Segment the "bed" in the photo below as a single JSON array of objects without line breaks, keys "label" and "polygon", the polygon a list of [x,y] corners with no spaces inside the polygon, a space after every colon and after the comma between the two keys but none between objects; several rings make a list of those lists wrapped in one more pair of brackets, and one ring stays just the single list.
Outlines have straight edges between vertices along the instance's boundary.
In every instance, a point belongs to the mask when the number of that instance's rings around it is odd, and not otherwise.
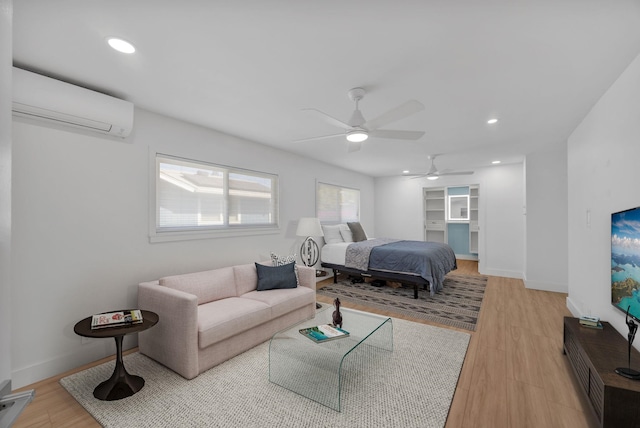
[{"label": "bed", "polygon": [[344,232],[338,237],[323,226],[326,242],[321,251],[321,266],[333,270],[333,279],[336,284],[338,272],[356,276],[400,282],[404,284],[413,285],[414,291],[414,299],[418,297],[418,287],[428,288],[432,296],[442,289],[445,275],[451,271],[457,269],[455,254],[449,245],[437,242],[388,239],[365,239],[354,242],[341,224],[336,230]]}]

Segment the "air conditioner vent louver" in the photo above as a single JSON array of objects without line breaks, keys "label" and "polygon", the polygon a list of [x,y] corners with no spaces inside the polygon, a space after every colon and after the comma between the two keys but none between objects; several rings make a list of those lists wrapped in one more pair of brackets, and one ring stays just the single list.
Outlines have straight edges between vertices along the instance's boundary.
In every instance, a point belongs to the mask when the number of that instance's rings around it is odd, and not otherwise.
[{"label": "air conditioner vent louver", "polygon": [[15,116],[24,117],[105,134],[124,138],[130,134],[133,124],[133,104],[129,102],[74,85],[13,67],[13,100],[12,109]]}]

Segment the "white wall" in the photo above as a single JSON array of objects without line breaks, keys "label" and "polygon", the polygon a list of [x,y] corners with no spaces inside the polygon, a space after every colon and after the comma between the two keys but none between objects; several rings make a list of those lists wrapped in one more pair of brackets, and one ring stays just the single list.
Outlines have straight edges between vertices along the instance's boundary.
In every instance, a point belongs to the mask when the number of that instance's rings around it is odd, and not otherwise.
[{"label": "white wall", "polygon": [[[569,280],[567,305],[574,315],[592,314],[612,323],[617,330],[626,336],[628,330],[622,313],[613,308],[610,297],[610,213],[640,205],[640,55],[630,65],[599,101],[572,134],[568,141],[568,236],[569,240],[568,275]],[[586,217],[589,210],[591,214],[591,225],[587,226]]]},{"label": "white wall", "polygon": [[567,196],[567,143],[551,144],[538,152],[526,156],[526,217],[525,286],[529,288],[567,293],[568,289],[568,247],[567,216],[568,207]]},{"label": "white wall", "polygon": [[474,175],[443,177],[434,182],[425,179],[411,179],[404,177],[384,177],[375,179],[375,224],[377,237],[390,237],[404,239],[424,240],[424,222],[422,192],[423,187],[442,187],[475,184],[480,184],[479,211],[479,250],[480,254],[479,269],[481,273],[489,275],[522,278],[524,266],[524,223],[523,208],[524,180],[522,163],[476,169]]},{"label": "white wall", "polygon": [[12,325],[10,269],[11,265],[11,167],[12,163],[11,150],[11,110],[12,38],[12,0],[0,0],[0,382],[11,379],[11,333]]},{"label": "white wall", "polygon": [[[264,260],[273,251],[284,254],[297,251],[300,241],[294,234],[298,218],[315,215],[315,179],[361,189],[361,221],[366,230],[375,233],[373,214],[374,180],[368,177],[210,130],[136,109],[135,128],[131,136],[125,141],[53,129],[14,119],[13,202],[13,270],[12,311],[20,316],[20,322],[14,324],[12,353],[14,387],[20,387],[114,353],[115,347],[112,340],[94,340],[85,345],[73,332],[73,326],[78,320],[97,312],[137,306],[137,283],[167,275]],[[281,230],[278,234],[149,244],[148,221],[149,152],[155,150],[168,154],[279,174]],[[125,347],[135,346],[135,338],[126,338]]]}]

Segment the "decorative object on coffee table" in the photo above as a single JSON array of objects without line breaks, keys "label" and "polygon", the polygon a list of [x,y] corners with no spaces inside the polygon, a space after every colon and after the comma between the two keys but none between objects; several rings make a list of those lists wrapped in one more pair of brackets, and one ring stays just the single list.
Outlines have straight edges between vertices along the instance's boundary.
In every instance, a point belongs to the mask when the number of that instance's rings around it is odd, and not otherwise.
[{"label": "decorative object on coffee table", "polygon": [[131,396],[143,388],[145,383],[142,377],[128,374],[123,364],[122,347],[124,335],[140,332],[152,327],[159,321],[159,317],[156,313],[145,310],[141,310],[143,321],[139,323],[109,327],[98,329],[91,329],[92,315],[78,322],[74,327],[74,332],[81,336],[93,338],[107,338],[114,337],[116,344],[116,364],[112,376],[107,380],[99,384],[94,390],[93,394],[96,399],[110,401],[117,400]]},{"label": "decorative object on coffee table", "polygon": [[334,305],[336,309],[333,313],[332,315],[333,321],[333,326],[338,327],[342,328],[342,321],[343,323],[342,315],[340,312],[340,303],[341,305],[339,298],[334,299]]}]

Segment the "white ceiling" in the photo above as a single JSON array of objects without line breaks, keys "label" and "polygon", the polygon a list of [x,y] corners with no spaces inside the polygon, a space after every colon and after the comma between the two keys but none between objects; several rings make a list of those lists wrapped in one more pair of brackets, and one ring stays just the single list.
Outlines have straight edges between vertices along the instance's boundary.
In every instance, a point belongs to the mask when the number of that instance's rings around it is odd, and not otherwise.
[{"label": "white ceiling", "polygon": [[[522,161],[524,155],[540,147],[565,141],[584,116],[640,51],[640,0],[247,0],[237,1],[199,0],[14,0],[14,65],[99,90],[131,101],[140,107],[374,176],[396,175],[406,168],[416,173],[428,170],[428,154],[443,154],[437,161],[438,168],[469,169],[487,166],[493,158],[509,163]],[[293,140],[340,132],[302,108],[316,108],[346,122],[355,106],[347,97],[348,90],[359,85],[368,91],[359,108],[369,120],[412,98],[427,106],[424,111],[384,127],[390,129],[423,130],[426,134],[416,142],[369,139],[360,151],[348,154],[343,137],[296,144]],[[119,54],[107,46],[105,36],[124,37],[138,48],[134,55]],[[501,120],[497,125],[486,125],[486,120],[495,116]]]}]

